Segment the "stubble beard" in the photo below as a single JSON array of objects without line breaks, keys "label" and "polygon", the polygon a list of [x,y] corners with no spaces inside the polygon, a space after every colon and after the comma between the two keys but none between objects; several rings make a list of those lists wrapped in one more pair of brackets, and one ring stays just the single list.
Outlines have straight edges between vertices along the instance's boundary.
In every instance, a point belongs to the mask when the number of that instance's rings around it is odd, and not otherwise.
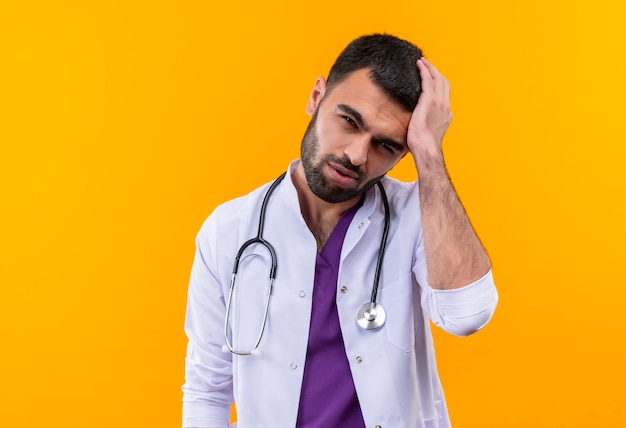
[{"label": "stubble beard", "polygon": [[[307,128],[301,144],[301,160],[308,186],[315,195],[326,202],[331,203],[341,203],[355,198],[361,195],[371,188],[374,184],[380,180],[383,176],[376,177],[362,184],[361,183],[364,177],[364,173],[361,168],[353,164],[346,158],[340,158],[331,154],[325,154],[318,161],[319,140],[315,130],[315,125],[317,117],[317,110],[313,116]],[[323,169],[330,162],[339,165],[358,174],[357,182],[360,184],[355,187],[348,189],[332,185],[324,176]]]}]

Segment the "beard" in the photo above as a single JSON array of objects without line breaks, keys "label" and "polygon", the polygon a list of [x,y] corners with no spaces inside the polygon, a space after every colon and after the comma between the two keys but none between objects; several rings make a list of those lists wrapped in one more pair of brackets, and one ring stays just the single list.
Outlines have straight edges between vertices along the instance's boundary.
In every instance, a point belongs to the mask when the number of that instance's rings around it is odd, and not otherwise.
[{"label": "beard", "polygon": [[[313,116],[307,128],[301,144],[301,160],[308,186],[315,195],[326,202],[331,203],[341,203],[355,198],[363,194],[384,176],[380,176],[363,183],[365,174],[360,167],[352,164],[348,158],[340,158],[332,154],[326,154],[319,157],[319,140],[315,128],[317,116],[317,110]],[[330,161],[358,174],[357,185],[353,188],[345,188],[332,185],[326,178],[323,172],[324,168]]]}]

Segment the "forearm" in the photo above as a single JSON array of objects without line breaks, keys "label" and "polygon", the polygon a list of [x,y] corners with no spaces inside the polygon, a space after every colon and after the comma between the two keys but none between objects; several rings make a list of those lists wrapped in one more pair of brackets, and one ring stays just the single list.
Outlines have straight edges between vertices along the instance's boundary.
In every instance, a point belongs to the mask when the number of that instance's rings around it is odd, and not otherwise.
[{"label": "forearm", "polygon": [[484,276],[490,267],[490,261],[468,218],[448,175],[440,148],[425,150],[413,155],[419,174],[419,182],[422,229],[429,285],[435,289],[455,289],[469,284]]}]

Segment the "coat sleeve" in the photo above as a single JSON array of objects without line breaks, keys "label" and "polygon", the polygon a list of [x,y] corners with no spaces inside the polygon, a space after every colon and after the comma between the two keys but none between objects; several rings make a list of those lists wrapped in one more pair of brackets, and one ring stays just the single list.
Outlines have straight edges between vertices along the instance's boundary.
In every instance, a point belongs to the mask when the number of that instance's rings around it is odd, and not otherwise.
[{"label": "coat sleeve", "polygon": [[461,288],[450,290],[440,290],[432,289],[428,284],[425,277],[417,279],[422,288],[421,306],[428,312],[433,323],[437,326],[452,334],[459,336],[467,336],[483,328],[491,320],[499,298],[490,269],[482,278]]},{"label": "coat sleeve", "polygon": [[185,325],[185,332],[188,338],[187,354],[185,361],[185,383],[182,388],[183,392],[183,427],[229,427],[230,406],[233,401],[232,364],[232,356],[221,351],[224,342],[223,329],[225,310],[224,288],[219,279],[215,254],[215,245],[217,241],[217,227],[214,218],[209,217],[198,234],[196,241],[196,251],[190,277]]}]

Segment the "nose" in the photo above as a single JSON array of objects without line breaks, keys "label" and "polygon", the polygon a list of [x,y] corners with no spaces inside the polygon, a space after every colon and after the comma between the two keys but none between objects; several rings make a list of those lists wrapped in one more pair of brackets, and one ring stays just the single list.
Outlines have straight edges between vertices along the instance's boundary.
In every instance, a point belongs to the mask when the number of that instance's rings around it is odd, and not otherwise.
[{"label": "nose", "polygon": [[364,137],[354,139],[344,148],[344,153],[348,158],[352,164],[356,166],[360,166],[366,163],[370,146],[370,141],[369,136],[362,136]]}]

